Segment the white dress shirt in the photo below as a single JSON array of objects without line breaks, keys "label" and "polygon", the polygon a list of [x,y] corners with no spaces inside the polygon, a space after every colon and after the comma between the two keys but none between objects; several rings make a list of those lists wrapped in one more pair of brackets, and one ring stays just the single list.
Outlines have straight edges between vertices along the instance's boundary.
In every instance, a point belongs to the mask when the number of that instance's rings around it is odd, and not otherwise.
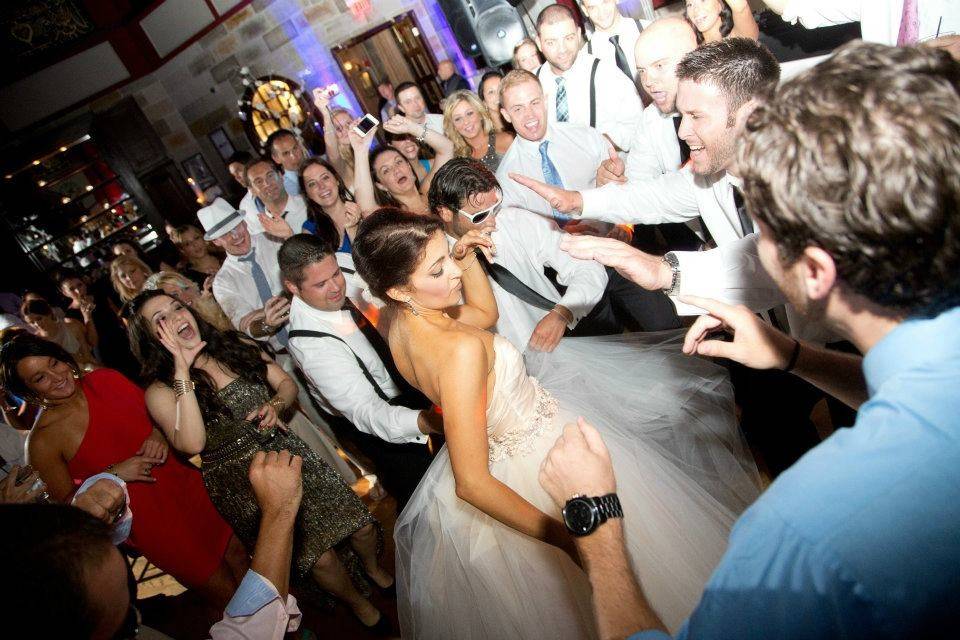
[{"label": "white dress shirt", "polygon": [[237,208],[244,216],[244,218],[249,227],[251,223],[251,218],[259,224],[257,220],[257,215],[259,212],[256,203],[256,197],[250,189],[247,189],[246,193],[241,200]]},{"label": "white dress shirt", "polygon": [[[239,257],[228,254],[214,278],[212,289],[214,296],[234,327],[239,327],[241,319],[251,312],[263,308],[264,304],[257,289],[252,273],[251,262],[242,261]],[[283,290],[277,256],[281,243],[272,240],[263,233],[251,234],[251,247],[255,254],[255,260],[264,272],[273,295],[277,295]],[[276,351],[283,347],[273,335],[269,341]]]},{"label": "white dress shirt", "polygon": [[[790,0],[783,9],[782,20],[791,23],[800,22],[805,28],[815,28],[860,21],[863,40],[895,46],[899,36],[904,0]],[[917,13],[919,21],[919,40],[934,37],[938,29],[941,34],[960,33],[960,3],[956,0],[918,0]]]},{"label": "white dress shirt", "polygon": [[516,136],[503,157],[496,173],[503,195],[503,204],[538,213],[552,219],[552,208],[546,200],[531,190],[513,181],[508,174],[516,173],[544,181],[541,155],[539,149],[542,142],[548,141],[547,153],[558,172],[565,188],[579,190],[590,188],[595,185],[597,167],[609,156],[610,144],[597,130],[581,124],[550,122],[544,139],[536,142]]},{"label": "white dress shirt", "polygon": [[444,136],[444,119],[442,114],[426,113],[426,123],[428,128]]},{"label": "white dress shirt", "polygon": [[314,309],[298,296],[292,299],[288,329],[293,330],[313,330],[340,336],[347,344],[332,338],[297,337],[290,340],[289,349],[308,379],[310,394],[330,414],[343,416],[361,431],[393,443],[425,443],[427,438],[418,428],[419,411],[400,406],[392,406],[382,399],[364,375],[353,354],[363,361],[373,378],[388,397],[396,397],[401,393],[378,354],[357,326],[347,310],[331,312]]},{"label": "white dress shirt", "polygon": [[[294,234],[301,233],[304,222],[307,220],[307,205],[302,195],[292,195],[288,194],[288,199],[283,212],[282,216],[290,226]],[[259,234],[264,233],[264,229],[257,216],[262,210],[263,203],[256,198],[254,201],[254,208],[252,212],[244,211],[244,218],[251,234]]]},{"label": "white dress shirt", "polygon": [[[494,262],[503,266],[530,288],[546,298],[569,309],[574,319],[568,326],[572,330],[581,319],[589,313],[602,297],[608,282],[606,271],[602,265],[593,261],[575,259],[559,247],[563,234],[554,221],[519,208],[505,207],[496,216],[496,229],[490,234],[497,251]],[[490,282],[500,315],[494,331],[510,340],[519,351],[524,351],[536,326],[550,311],[530,305],[507,291],[490,278]],[[557,272],[557,281],[568,288],[562,296],[544,272],[544,266],[549,266]]]},{"label": "white dress shirt", "polygon": [[[629,151],[632,137],[643,107],[635,86],[611,61],[600,61],[595,80],[596,98],[596,128],[602,133],[607,135],[622,150]],[[590,126],[590,79],[593,62],[596,58],[581,49],[572,67],[563,73],[569,115],[568,122]],[[557,123],[556,105],[557,75],[549,64],[545,62],[536,73],[541,83],[548,108],[548,118],[551,123]]]},{"label": "white dress shirt", "polygon": [[[615,49],[609,38],[616,35],[627,60],[634,83],[638,79],[635,55],[635,46],[640,34],[640,29],[634,19],[619,15],[609,31],[600,31],[595,29],[588,39],[585,48],[587,53],[616,65]],[[652,21],[640,19],[640,27],[647,28]]]},{"label": "white dress shirt", "polygon": [[671,172],[678,171],[681,167],[681,151],[673,119],[680,116],[676,113],[664,114],[654,104],[650,104],[644,110],[634,132],[630,151],[627,155],[625,176],[629,182],[653,178]]}]

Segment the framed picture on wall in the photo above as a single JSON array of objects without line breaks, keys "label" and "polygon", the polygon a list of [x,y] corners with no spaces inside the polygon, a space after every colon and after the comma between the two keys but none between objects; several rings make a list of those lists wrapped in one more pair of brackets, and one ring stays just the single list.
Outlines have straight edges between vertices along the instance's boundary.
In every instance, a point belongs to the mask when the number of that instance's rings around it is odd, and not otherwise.
[{"label": "framed picture on wall", "polygon": [[216,179],[213,175],[201,153],[197,153],[182,162],[182,167],[185,174],[194,180],[195,184],[201,189],[205,189],[217,183]]},{"label": "framed picture on wall", "polygon": [[224,162],[225,162],[237,151],[223,128],[219,127],[207,135],[211,142]]}]

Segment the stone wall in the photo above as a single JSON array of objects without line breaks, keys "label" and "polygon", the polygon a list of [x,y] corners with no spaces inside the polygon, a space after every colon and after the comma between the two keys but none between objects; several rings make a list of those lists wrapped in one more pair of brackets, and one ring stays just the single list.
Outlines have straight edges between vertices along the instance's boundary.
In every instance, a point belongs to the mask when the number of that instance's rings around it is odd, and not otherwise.
[{"label": "stone wall", "polygon": [[364,20],[359,20],[348,11],[344,0],[254,0],[154,72],[97,101],[90,107],[97,109],[130,94],[134,97],[162,139],[171,157],[178,163],[200,151],[225,188],[231,179],[207,135],[221,125],[237,149],[252,150],[237,112],[237,102],[244,90],[238,74],[240,67],[247,66],[255,76],[276,73],[298,81],[302,72],[307,69],[306,84],[310,87],[336,82],[348,86],[330,52],[331,48],[367,31],[393,17],[410,11],[414,12],[427,42],[437,59],[452,58],[455,52],[445,49],[453,41],[443,15],[431,0],[371,0],[372,13]]}]

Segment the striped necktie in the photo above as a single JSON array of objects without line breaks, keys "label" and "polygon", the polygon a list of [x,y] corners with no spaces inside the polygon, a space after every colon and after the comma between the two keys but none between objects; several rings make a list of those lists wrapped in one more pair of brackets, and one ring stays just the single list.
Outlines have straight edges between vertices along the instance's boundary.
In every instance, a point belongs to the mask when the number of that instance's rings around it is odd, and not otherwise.
[{"label": "striped necktie", "polygon": [[569,119],[569,112],[567,100],[567,95],[565,85],[565,80],[562,76],[555,79],[557,84],[556,103],[557,122],[567,122]]}]

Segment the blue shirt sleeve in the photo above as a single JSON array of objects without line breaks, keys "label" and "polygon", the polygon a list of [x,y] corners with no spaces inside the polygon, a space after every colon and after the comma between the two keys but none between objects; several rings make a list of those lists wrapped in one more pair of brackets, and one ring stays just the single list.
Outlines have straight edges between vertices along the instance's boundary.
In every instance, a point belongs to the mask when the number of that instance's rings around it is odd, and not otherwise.
[{"label": "blue shirt sleeve", "polygon": [[228,604],[225,611],[228,616],[234,618],[251,616],[275,599],[279,598],[279,594],[274,585],[265,578],[250,568],[242,580],[241,584]]}]

